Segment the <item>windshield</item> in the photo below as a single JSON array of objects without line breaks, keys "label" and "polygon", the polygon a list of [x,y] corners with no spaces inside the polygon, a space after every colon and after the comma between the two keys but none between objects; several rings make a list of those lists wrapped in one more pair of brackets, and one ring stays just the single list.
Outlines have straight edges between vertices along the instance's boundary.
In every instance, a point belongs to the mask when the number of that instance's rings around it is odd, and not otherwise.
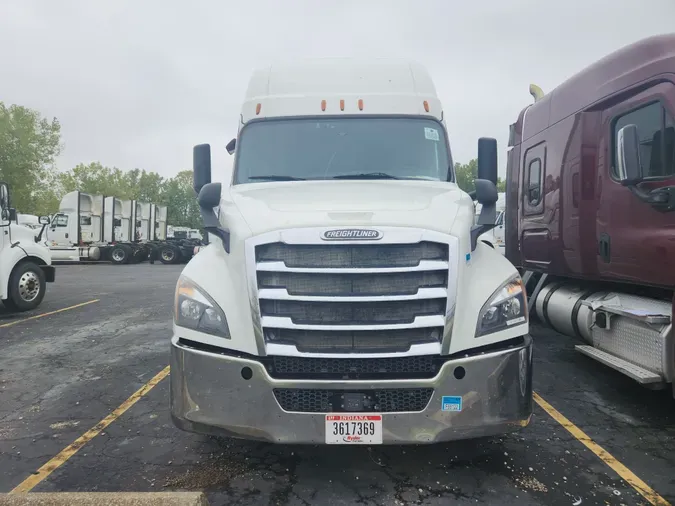
[{"label": "windshield", "polygon": [[250,124],[245,129],[237,147],[237,157],[234,180],[234,184],[280,180],[370,179],[418,179],[448,181],[450,161],[444,130],[437,121],[419,118],[329,118],[316,119],[267,120]]}]

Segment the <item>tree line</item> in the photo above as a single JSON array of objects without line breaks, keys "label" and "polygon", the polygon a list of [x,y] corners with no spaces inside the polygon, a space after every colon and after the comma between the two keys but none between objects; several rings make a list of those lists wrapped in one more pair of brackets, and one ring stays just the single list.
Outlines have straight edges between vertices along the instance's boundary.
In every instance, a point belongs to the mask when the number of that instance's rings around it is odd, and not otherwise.
[{"label": "tree line", "polygon": [[[107,167],[98,162],[78,165],[67,171],[58,171],[54,163],[63,150],[60,122],[55,118],[48,120],[37,111],[18,105],[7,106],[0,101],[0,180],[10,185],[12,204],[20,213],[40,215],[47,215],[58,211],[59,203],[63,195],[70,191],[79,190],[86,193],[113,196],[123,199],[134,199],[168,206],[168,223],[175,226],[201,228],[201,221],[194,191],[192,187],[192,172],[186,169],[171,178],[165,178],[157,173],[139,169],[123,170],[116,167]],[[466,191],[473,191],[477,169],[477,164],[475,159],[466,164],[455,163],[455,168],[458,186]],[[498,189],[504,192],[504,182],[499,180]]]}]

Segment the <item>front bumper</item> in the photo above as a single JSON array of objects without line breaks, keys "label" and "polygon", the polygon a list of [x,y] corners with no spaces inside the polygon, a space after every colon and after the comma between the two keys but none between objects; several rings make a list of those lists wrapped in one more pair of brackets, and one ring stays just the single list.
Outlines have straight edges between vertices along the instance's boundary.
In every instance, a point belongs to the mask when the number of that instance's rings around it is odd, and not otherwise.
[{"label": "front bumper", "polygon": [[[383,444],[420,444],[487,436],[515,431],[528,425],[532,411],[532,341],[529,335],[507,348],[446,360],[434,378],[409,380],[284,380],[272,378],[263,364],[252,357],[237,357],[193,348],[180,342],[174,335],[171,348],[171,415],[176,426],[184,430],[205,434],[269,441],[274,443],[321,444],[325,443],[325,413],[283,411],[272,389],[316,389],[345,391],[400,388],[433,388],[433,394],[423,410],[416,412],[383,412]],[[462,396],[462,411],[442,410],[441,396]],[[458,366],[464,368],[464,375],[460,380],[455,377]]]}]

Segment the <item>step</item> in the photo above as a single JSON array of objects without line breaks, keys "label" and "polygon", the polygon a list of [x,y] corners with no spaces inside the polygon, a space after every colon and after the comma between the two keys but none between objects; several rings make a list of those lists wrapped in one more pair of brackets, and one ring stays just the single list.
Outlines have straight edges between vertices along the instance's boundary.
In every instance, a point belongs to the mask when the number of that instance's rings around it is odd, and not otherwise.
[{"label": "step", "polygon": [[585,355],[596,360],[601,363],[616,370],[633,379],[641,384],[663,383],[664,379],[659,375],[641,367],[603,351],[588,345],[575,345],[576,350]]}]

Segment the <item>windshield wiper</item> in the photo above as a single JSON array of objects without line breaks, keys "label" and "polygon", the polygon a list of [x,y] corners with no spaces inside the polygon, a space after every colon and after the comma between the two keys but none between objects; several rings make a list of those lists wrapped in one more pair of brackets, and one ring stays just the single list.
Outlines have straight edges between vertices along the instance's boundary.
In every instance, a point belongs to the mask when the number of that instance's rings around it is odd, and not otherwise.
[{"label": "windshield wiper", "polygon": [[373,173],[349,174],[339,175],[333,176],[333,179],[400,179],[399,177],[389,174],[382,172],[371,172]]},{"label": "windshield wiper", "polygon": [[303,181],[306,179],[302,178],[284,175],[261,175],[259,176],[249,176],[248,179],[253,180],[261,180],[282,181]]}]

